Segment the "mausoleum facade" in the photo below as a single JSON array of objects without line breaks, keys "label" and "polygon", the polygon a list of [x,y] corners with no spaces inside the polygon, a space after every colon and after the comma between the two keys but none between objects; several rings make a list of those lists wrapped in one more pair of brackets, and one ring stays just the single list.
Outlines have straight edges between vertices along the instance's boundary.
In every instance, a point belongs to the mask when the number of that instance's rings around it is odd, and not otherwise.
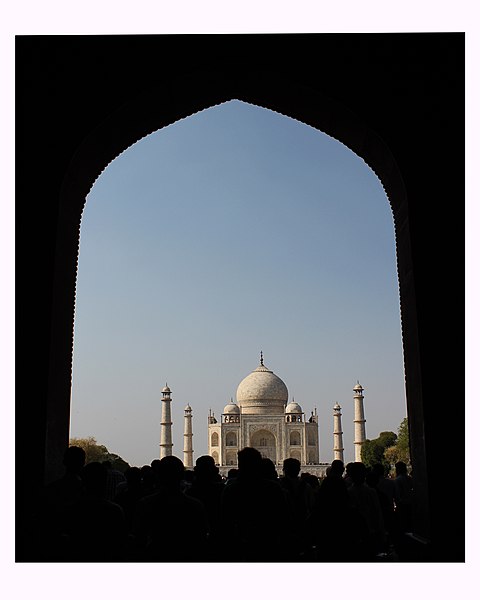
[{"label": "mausoleum facade", "polygon": [[236,402],[232,401],[225,406],[219,423],[211,411],[208,418],[208,452],[214,459],[222,474],[237,466],[237,452],[245,447],[254,447],[265,457],[271,459],[280,473],[285,459],[290,457],[300,460],[302,471],[322,477],[329,463],[320,463],[318,418],[316,408],[312,409],[310,417],[306,418],[301,406],[293,400],[289,403],[287,387],[281,379],[264,365],[262,354],[260,364],[256,369],[241,381],[237,389]]}]

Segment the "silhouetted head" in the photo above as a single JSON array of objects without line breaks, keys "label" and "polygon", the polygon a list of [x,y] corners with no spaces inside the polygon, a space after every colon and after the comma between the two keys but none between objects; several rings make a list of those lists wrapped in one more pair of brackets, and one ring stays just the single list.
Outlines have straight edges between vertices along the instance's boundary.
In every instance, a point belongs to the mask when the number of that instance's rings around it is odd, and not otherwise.
[{"label": "silhouetted head", "polygon": [[308,473],[302,473],[300,477],[301,480],[303,480],[309,484],[314,489],[319,487],[320,486],[320,482],[318,477],[312,474]]},{"label": "silhouetted head", "polygon": [[332,476],[342,477],[343,473],[344,473],[345,469],[343,461],[336,459],[331,464],[330,472],[329,475]]},{"label": "silhouetted head", "polygon": [[346,477],[347,477],[351,478],[351,474],[353,465],[354,463],[351,462],[347,464],[345,468],[345,473]]},{"label": "silhouetted head", "polygon": [[184,463],[177,457],[172,455],[164,457],[160,461],[158,473],[160,485],[168,487],[178,487],[184,476]]},{"label": "silhouetted head", "polygon": [[367,473],[366,468],[364,464],[360,462],[351,463],[350,476],[352,480],[354,485],[359,485],[365,482],[366,474]]},{"label": "silhouetted head", "polygon": [[202,480],[217,480],[218,476],[219,470],[215,463],[215,461],[213,457],[209,455],[204,455],[197,458],[195,463],[194,472],[197,479]]},{"label": "silhouetted head", "polygon": [[140,470],[141,472],[142,484],[144,488],[148,490],[153,488],[156,480],[155,473],[150,465],[143,465]]},{"label": "silhouetted head", "polygon": [[401,461],[400,461],[395,464],[396,474],[397,476],[402,475],[407,475],[407,466],[405,462]]},{"label": "silhouetted head", "polygon": [[154,481],[156,486],[158,485],[159,477],[159,473],[161,468],[160,465],[160,459],[155,459],[153,460],[152,460],[150,465],[152,476],[152,481]]},{"label": "silhouetted head", "polygon": [[156,472],[158,469],[160,463],[160,459],[153,459],[150,464],[151,468]]},{"label": "silhouetted head", "polygon": [[230,480],[234,479],[238,477],[238,469],[234,468],[233,468],[228,471],[227,476],[228,480]]},{"label": "silhouetted head", "polygon": [[261,476],[262,462],[262,457],[259,451],[254,448],[246,447],[238,452],[238,466],[239,476],[259,477]]},{"label": "silhouetted head", "polygon": [[86,457],[86,453],[81,447],[75,446],[70,446],[65,452],[63,458],[63,463],[68,473],[79,474],[85,464]]},{"label": "silhouetted head", "polygon": [[300,472],[301,466],[300,461],[295,458],[288,458],[283,461],[283,472],[286,477],[297,478]]},{"label": "silhouetted head", "polygon": [[262,463],[261,470],[263,478],[273,480],[277,480],[278,478],[277,472],[274,464],[272,460],[268,458],[262,458]]},{"label": "silhouetted head", "polygon": [[124,474],[127,481],[128,488],[139,487],[141,484],[142,474],[141,470],[137,467],[130,467],[126,469]]},{"label": "silhouetted head", "polygon": [[87,493],[95,496],[102,497],[105,495],[105,491],[107,478],[107,470],[104,465],[98,462],[93,462],[86,464],[82,471],[82,478]]}]

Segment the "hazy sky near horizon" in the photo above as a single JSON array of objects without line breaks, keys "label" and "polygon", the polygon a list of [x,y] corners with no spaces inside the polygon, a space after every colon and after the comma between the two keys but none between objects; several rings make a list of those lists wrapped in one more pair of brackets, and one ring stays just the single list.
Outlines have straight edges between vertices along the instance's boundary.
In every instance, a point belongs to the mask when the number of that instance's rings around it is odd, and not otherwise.
[{"label": "hazy sky near horizon", "polygon": [[262,349],[266,366],[280,376],[307,416],[318,408],[321,462],[332,461],[333,404],[342,405],[345,460],[353,460],[353,387],[358,379],[365,389],[366,436],[371,438],[388,429],[396,432],[406,410],[393,220],[390,206],[378,178],[359,157],[337,141],[308,126],[268,110],[234,100],[203,111],[144,138],[123,153],[104,170],[88,196],[82,220],[76,301],[71,424],[71,437],[92,436],[133,465],[148,464],[159,455],[161,390],[167,381],[172,391],[173,453],[183,459],[183,409],[188,402],[193,410],[194,458],[207,453],[207,417],[210,407],[218,418],[242,379],[257,367]]}]

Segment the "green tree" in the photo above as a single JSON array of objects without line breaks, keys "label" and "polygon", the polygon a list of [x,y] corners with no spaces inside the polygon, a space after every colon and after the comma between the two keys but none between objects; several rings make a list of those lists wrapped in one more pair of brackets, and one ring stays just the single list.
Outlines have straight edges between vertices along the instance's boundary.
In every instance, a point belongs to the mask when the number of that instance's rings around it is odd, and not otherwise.
[{"label": "green tree", "polygon": [[386,449],[385,454],[385,461],[391,466],[400,461],[405,462],[408,466],[410,463],[409,430],[408,429],[408,419],[404,418],[398,429],[398,435],[396,444]]},{"label": "green tree", "polygon": [[117,454],[111,453],[108,450],[105,445],[99,445],[94,437],[91,436],[86,438],[71,438],[69,444],[71,446],[79,446],[86,452],[86,464],[93,462],[111,461],[113,468],[117,469],[123,473],[130,465],[119,456]]},{"label": "green tree", "polygon": [[383,464],[385,466],[389,465],[384,458],[385,450],[395,444],[398,436],[393,432],[386,431],[380,433],[379,437],[371,440],[367,439],[362,446],[361,456],[363,462],[367,468],[372,466],[377,463]]}]

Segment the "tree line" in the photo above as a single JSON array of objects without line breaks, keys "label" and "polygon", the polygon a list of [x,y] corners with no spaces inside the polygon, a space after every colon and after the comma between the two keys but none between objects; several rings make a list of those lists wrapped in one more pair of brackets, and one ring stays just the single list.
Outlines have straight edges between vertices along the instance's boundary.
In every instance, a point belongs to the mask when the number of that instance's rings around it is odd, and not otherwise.
[{"label": "tree line", "polygon": [[381,432],[377,438],[373,439],[367,439],[362,446],[361,456],[362,460],[366,467],[373,467],[374,464],[379,463],[383,465],[387,470],[392,470],[395,464],[400,461],[408,465],[410,464],[409,436],[408,427],[408,418],[404,418],[398,429],[398,435],[390,431]]},{"label": "tree line", "polygon": [[69,442],[69,446],[75,446],[80,447],[85,451],[86,457],[85,464],[96,462],[102,463],[105,462],[111,462],[112,468],[124,473],[130,466],[128,462],[127,462],[117,454],[109,452],[106,446],[97,443],[97,440],[91,436],[86,438],[71,438]]}]

